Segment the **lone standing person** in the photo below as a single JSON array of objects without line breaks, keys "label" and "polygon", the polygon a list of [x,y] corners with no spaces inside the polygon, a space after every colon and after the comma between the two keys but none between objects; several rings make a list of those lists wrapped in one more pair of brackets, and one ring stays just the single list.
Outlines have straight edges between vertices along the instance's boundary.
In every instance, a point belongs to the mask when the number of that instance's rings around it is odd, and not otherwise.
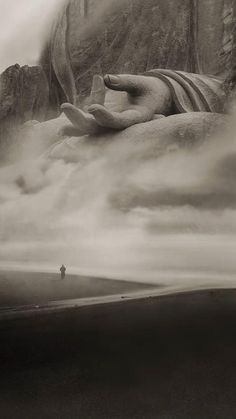
[{"label": "lone standing person", "polygon": [[60,269],[61,275],[61,279],[64,279],[65,278],[66,268],[64,264],[63,263]]}]

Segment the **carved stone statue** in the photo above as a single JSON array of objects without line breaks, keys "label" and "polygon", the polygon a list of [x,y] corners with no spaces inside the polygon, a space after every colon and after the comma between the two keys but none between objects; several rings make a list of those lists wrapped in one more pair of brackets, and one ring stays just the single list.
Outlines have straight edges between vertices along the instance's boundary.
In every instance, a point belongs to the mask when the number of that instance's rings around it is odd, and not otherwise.
[{"label": "carved stone statue", "polygon": [[[128,0],[122,1],[122,14],[120,5],[107,14],[105,12],[97,16],[98,23],[94,29],[88,21],[88,29],[77,30],[73,20],[78,3],[71,0],[61,13],[55,25],[51,39],[50,56],[55,77],[64,93],[61,98],[63,114],[57,119],[33,126],[34,136],[45,147],[58,142],[61,151],[63,137],[87,137],[83,140],[92,142],[98,139],[136,138],[145,136],[146,140],[155,138],[157,142],[167,135],[171,138],[185,137],[189,142],[193,138],[203,138],[218,126],[217,121],[221,123],[228,118],[224,114],[225,101],[224,80],[232,65],[234,36],[232,26],[235,14],[233,3],[229,0],[220,0],[215,8],[213,0],[206,0],[210,14],[206,17],[203,9],[199,2],[178,2],[179,6],[178,12],[172,13],[173,0],[165,2],[151,0],[148,8],[143,9],[142,2],[138,1],[131,7],[133,3]],[[153,27],[145,27],[145,33],[141,29],[136,31],[140,38],[128,35],[124,50],[118,47],[120,54],[118,58],[115,45],[123,43],[116,31],[120,24],[126,24],[128,32],[137,13],[141,13],[138,25],[146,21],[146,13],[152,13],[152,25],[157,25],[158,19],[168,17],[163,27],[169,35],[162,43],[166,49],[156,51],[157,62],[150,60],[153,50]],[[82,98],[81,86],[87,86],[95,69],[101,73],[108,69],[113,70],[107,76],[94,76],[90,99]],[[142,51],[141,61],[136,62],[134,47],[138,38],[141,45],[144,34],[146,38],[145,44],[149,52],[148,58]],[[125,64],[127,57],[123,51],[128,48],[130,54],[134,53],[135,66]],[[169,24],[173,26],[176,20],[176,13],[183,26],[175,29],[172,34]],[[124,73],[126,69],[132,69],[134,74],[115,74],[114,65]],[[164,66],[170,68],[153,70],[153,64],[161,63],[165,56]],[[174,55],[179,58],[178,64],[169,60],[171,47]],[[158,25],[157,36],[162,36],[161,29],[162,25]],[[77,35],[80,36],[76,53],[75,48]],[[210,71],[214,76],[199,74]],[[95,44],[100,52],[98,57],[94,48]],[[214,50],[215,60],[209,59]],[[175,64],[180,71],[173,70]],[[95,60],[99,65],[97,69],[94,64]],[[184,49],[184,53],[180,48],[180,44]],[[65,140],[67,145],[71,140]],[[152,45],[148,45],[149,39]]]},{"label": "carved stone statue", "polygon": [[[175,114],[191,112],[205,112],[222,113],[224,108],[225,96],[222,86],[222,81],[214,77],[205,76],[189,73],[166,70],[154,70],[142,75],[105,75],[104,80],[106,87],[114,91],[113,95],[108,96],[105,107],[103,101],[105,97],[105,87],[101,78],[95,77],[91,101],[94,103],[88,107],[86,112],[77,108],[73,105],[68,103],[62,105],[62,109],[73,125],[64,128],[64,134],[76,136],[87,134],[95,134],[105,130],[105,128],[121,130],[138,123],[146,122],[158,118]],[[96,91],[97,97],[93,97]],[[97,96],[99,91],[100,97]]]},{"label": "carved stone statue", "polygon": [[110,0],[104,9],[103,0],[95,0],[89,2],[89,15],[94,14],[97,18],[81,16],[81,0],[69,0],[56,19],[49,43],[42,57],[42,64],[48,77],[51,87],[60,103],[65,102],[75,103],[76,97],[80,104],[89,93],[94,74],[142,74],[155,68],[168,69],[201,74],[208,74],[224,78],[230,70],[234,62],[235,40],[234,32],[236,11],[234,0],[204,0],[204,2],[196,0],[147,0],[144,7],[143,0]]},{"label": "carved stone statue", "polygon": [[223,113],[225,104],[225,96],[222,82],[217,78],[173,71],[160,70],[146,75],[124,75],[112,76],[108,75],[103,78],[95,76],[88,105],[81,109],[69,103],[62,104],[63,114],[58,118],[42,123],[34,124],[27,128],[30,140],[29,142],[35,149],[36,143],[39,151],[44,152],[48,148],[50,157],[76,161],[81,159],[84,151],[84,145],[93,147],[96,153],[96,145],[106,144],[110,142],[129,141],[135,143],[142,141],[150,142],[150,147],[155,149],[157,145],[174,143],[191,144],[207,137],[213,132],[225,125],[228,117]]}]

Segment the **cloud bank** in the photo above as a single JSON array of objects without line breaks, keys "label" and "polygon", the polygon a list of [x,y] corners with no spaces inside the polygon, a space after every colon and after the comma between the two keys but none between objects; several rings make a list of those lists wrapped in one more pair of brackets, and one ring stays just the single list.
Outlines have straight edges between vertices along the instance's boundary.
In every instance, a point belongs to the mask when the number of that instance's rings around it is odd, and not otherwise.
[{"label": "cloud bank", "polygon": [[0,210],[2,245],[0,251],[1,262],[9,263],[14,262],[25,266],[34,265],[41,269],[56,269],[62,262],[68,265],[68,269],[83,274],[107,276],[132,280],[173,283],[183,279],[194,284],[218,278],[225,280],[233,277],[236,269],[236,194],[234,185],[236,181],[236,157],[235,126],[229,132],[209,140],[205,143],[187,150],[180,147],[169,148],[153,158],[149,151],[150,144],[147,138],[140,147],[136,144],[109,142],[105,148],[85,143],[70,143],[69,150],[74,156],[78,153],[78,162],[71,162],[67,159],[52,160],[45,158],[35,161],[1,169]]}]

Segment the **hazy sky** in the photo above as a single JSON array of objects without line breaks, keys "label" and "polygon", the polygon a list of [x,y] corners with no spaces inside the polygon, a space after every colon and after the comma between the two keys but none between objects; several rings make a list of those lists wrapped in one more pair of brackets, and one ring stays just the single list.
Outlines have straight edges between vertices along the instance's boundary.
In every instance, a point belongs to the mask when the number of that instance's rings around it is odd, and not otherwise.
[{"label": "hazy sky", "polygon": [[0,71],[13,64],[18,63],[22,65],[25,64],[34,64],[37,60],[44,42],[50,29],[53,19],[56,15],[56,11],[64,0],[0,0]]}]

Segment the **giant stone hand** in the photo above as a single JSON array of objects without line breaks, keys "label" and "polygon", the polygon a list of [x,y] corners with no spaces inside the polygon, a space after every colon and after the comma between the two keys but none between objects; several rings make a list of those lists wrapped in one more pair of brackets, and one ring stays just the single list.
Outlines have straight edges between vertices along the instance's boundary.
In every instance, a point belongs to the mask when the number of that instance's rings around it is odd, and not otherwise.
[{"label": "giant stone hand", "polygon": [[[87,134],[98,134],[108,129],[121,130],[129,127],[135,124],[149,121],[160,116],[166,116],[170,114],[172,102],[171,92],[167,85],[160,79],[153,77],[148,77],[140,75],[107,75],[103,78],[99,76],[94,77],[90,100],[91,105],[83,110],[77,108],[73,105],[68,103],[63,104],[61,108],[68,118],[72,125],[65,126],[62,134],[72,136],[79,136]],[[105,92],[106,88],[110,89]]]}]

